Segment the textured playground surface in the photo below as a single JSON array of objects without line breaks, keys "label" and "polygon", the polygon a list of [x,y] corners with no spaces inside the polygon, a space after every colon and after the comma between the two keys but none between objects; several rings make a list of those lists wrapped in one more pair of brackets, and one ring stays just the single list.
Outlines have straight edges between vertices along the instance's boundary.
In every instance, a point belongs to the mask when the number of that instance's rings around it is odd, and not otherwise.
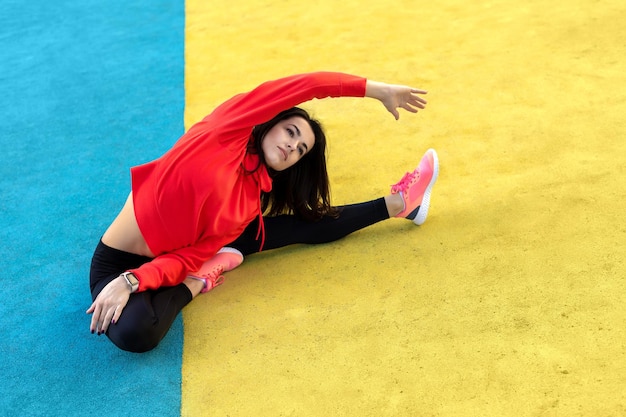
[{"label": "textured playground surface", "polygon": [[[1,354],[0,415],[49,416],[111,415],[226,416],[626,416],[625,205],[626,49],[626,5],[619,1],[525,2],[506,0],[477,3],[449,0],[443,2],[323,0],[307,5],[293,1],[142,1],[105,5],[95,2],[9,2],[0,33],[1,187],[3,291],[0,296]],[[190,303],[158,349],[145,355],[127,354],[88,332],[88,269],[92,249],[128,193],[128,168],[162,154],[183,131],[226,98],[268,79],[314,70],[336,70],[427,89],[428,108],[416,116],[403,113],[397,122],[375,101],[352,99],[313,101],[304,106],[324,123],[330,143],[329,164],[334,203],[343,204],[381,197],[431,147],[437,149],[442,167],[427,222],[421,227],[394,218],[325,246],[300,245],[248,257],[240,268],[227,274],[225,284]]]}]

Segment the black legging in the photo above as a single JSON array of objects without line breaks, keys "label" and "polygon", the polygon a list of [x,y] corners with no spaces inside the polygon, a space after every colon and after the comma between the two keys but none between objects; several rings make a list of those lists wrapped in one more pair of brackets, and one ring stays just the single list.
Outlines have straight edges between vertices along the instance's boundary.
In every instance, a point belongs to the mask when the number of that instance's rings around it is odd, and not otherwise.
[{"label": "black legging", "polygon": [[[180,310],[192,300],[192,294],[184,283],[173,287],[162,287],[156,290],[149,290],[131,294],[128,302],[117,322],[109,326],[106,334],[113,343],[121,349],[133,352],[145,352],[154,348],[166,334]],[[145,263],[150,262],[152,258],[142,256],[118,250],[107,246],[100,240],[92,259],[90,274],[90,288],[93,301],[106,285],[126,270],[137,268]]]},{"label": "black legging", "polygon": [[[117,323],[109,326],[106,334],[113,343],[121,349],[133,352],[146,352],[156,347],[170,328],[177,315],[192,299],[192,295],[187,286],[183,284],[171,287],[163,287],[132,294]],[[389,218],[384,198],[372,201],[340,207],[340,215],[336,218],[326,217],[316,222],[307,222],[290,215],[264,218],[265,230],[265,240],[263,251],[298,243],[314,244],[331,242],[346,236],[351,233]],[[129,269],[137,268],[143,264],[151,261],[151,258],[130,253],[111,248],[99,242],[92,259],[90,275],[90,283],[91,295],[94,300],[104,287],[123,272]],[[246,256],[259,251],[260,241],[256,240],[258,220],[247,227],[240,237],[229,245],[239,250]]]},{"label": "black legging", "polygon": [[[292,215],[282,215],[274,217],[264,217],[265,239],[263,251],[279,248],[293,244],[315,244],[332,242],[373,224],[389,218],[384,198],[371,201],[339,207],[339,218],[325,217],[315,222],[307,222],[299,219]],[[249,225],[238,239],[228,245],[242,252],[244,256],[259,252],[261,241],[256,239],[258,228],[258,219]]]}]

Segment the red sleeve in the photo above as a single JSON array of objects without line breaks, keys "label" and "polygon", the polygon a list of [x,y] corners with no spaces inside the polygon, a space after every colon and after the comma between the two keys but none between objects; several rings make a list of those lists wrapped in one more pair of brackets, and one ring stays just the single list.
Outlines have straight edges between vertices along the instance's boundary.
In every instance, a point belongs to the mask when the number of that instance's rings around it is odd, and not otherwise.
[{"label": "red sleeve", "polygon": [[[282,111],[316,98],[320,99],[330,97],[365,97],[366,82],[365,78],[337,72],[315,72],[297,75],[266,82],[249,92],[237,95],[220,105],[200,123],[207,122],[213,127],[218,126],[223,133],[242,129],[250,129],[257,125],[268,121]],[[224,134],[220,136],[220,141],[231,139],[232,135]]]},{"label": "red sleeve", "polygon": [[211,258],[216,254],[218,250],[229,242],[234,241],[243,231],[243,226],[241,230],[237,230],[227,236],[223,236],[220,240],[212,239],[207,239],[197,242],[195,245],[179,249],[157,256],[153,260],[142,265],[138,268],[130,270],[136,276],[139,281],[139,286],[138,291],[144,291],[150,289],[157,289],[161,287],[174,286],[182,283],[188,274],[199,269],[205,261]]}]

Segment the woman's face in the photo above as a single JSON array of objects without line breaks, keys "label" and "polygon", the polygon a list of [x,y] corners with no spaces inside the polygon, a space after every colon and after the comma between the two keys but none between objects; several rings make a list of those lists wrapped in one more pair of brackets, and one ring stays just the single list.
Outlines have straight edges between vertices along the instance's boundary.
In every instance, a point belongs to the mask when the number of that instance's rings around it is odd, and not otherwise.
[{"label": "woman's face", "polygon": [[312,129],[306,120],[297,116],[295,116],[279,122],[269,130],[263,139],[261,145],[264,155],[266,164],[275,171],[282,171],[292,166],[296,163],[307,153],[312,149],[315,143],[315,138]]}]

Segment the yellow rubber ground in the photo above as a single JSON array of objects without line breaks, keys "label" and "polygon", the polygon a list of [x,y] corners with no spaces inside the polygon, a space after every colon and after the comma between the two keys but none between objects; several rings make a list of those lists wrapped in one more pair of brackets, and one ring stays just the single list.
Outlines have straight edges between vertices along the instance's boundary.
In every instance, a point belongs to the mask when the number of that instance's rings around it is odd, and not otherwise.
[{"label": "yellow rubber ground", "polygon": [[439,151],[441,170],[427,222],[420,228],[405,220],[391,219],[330,245],[297,246],[248,257],[240,268],[227,274],[225,284],[193,301],[184,311],[185,336],[181,416],[325,416],[626,416],[626,270],[626,171],[626,4],[621,0],[560,2],[500,0],[481,2],[446,0],[439,2],[352,0],[320,0],[306,3],[288,0],[231,0],[226,2],[186,1],[186,127],[202,117],[223,100],[269,79],[313,70],[336,70],[429,90],[427,109],[416,116],[405,112],[398,123],[374,100],[346,99],[317,101],[304,106],[324,122],[330,142],[329,166],[336,205],[381,197],[431,146]]}]

